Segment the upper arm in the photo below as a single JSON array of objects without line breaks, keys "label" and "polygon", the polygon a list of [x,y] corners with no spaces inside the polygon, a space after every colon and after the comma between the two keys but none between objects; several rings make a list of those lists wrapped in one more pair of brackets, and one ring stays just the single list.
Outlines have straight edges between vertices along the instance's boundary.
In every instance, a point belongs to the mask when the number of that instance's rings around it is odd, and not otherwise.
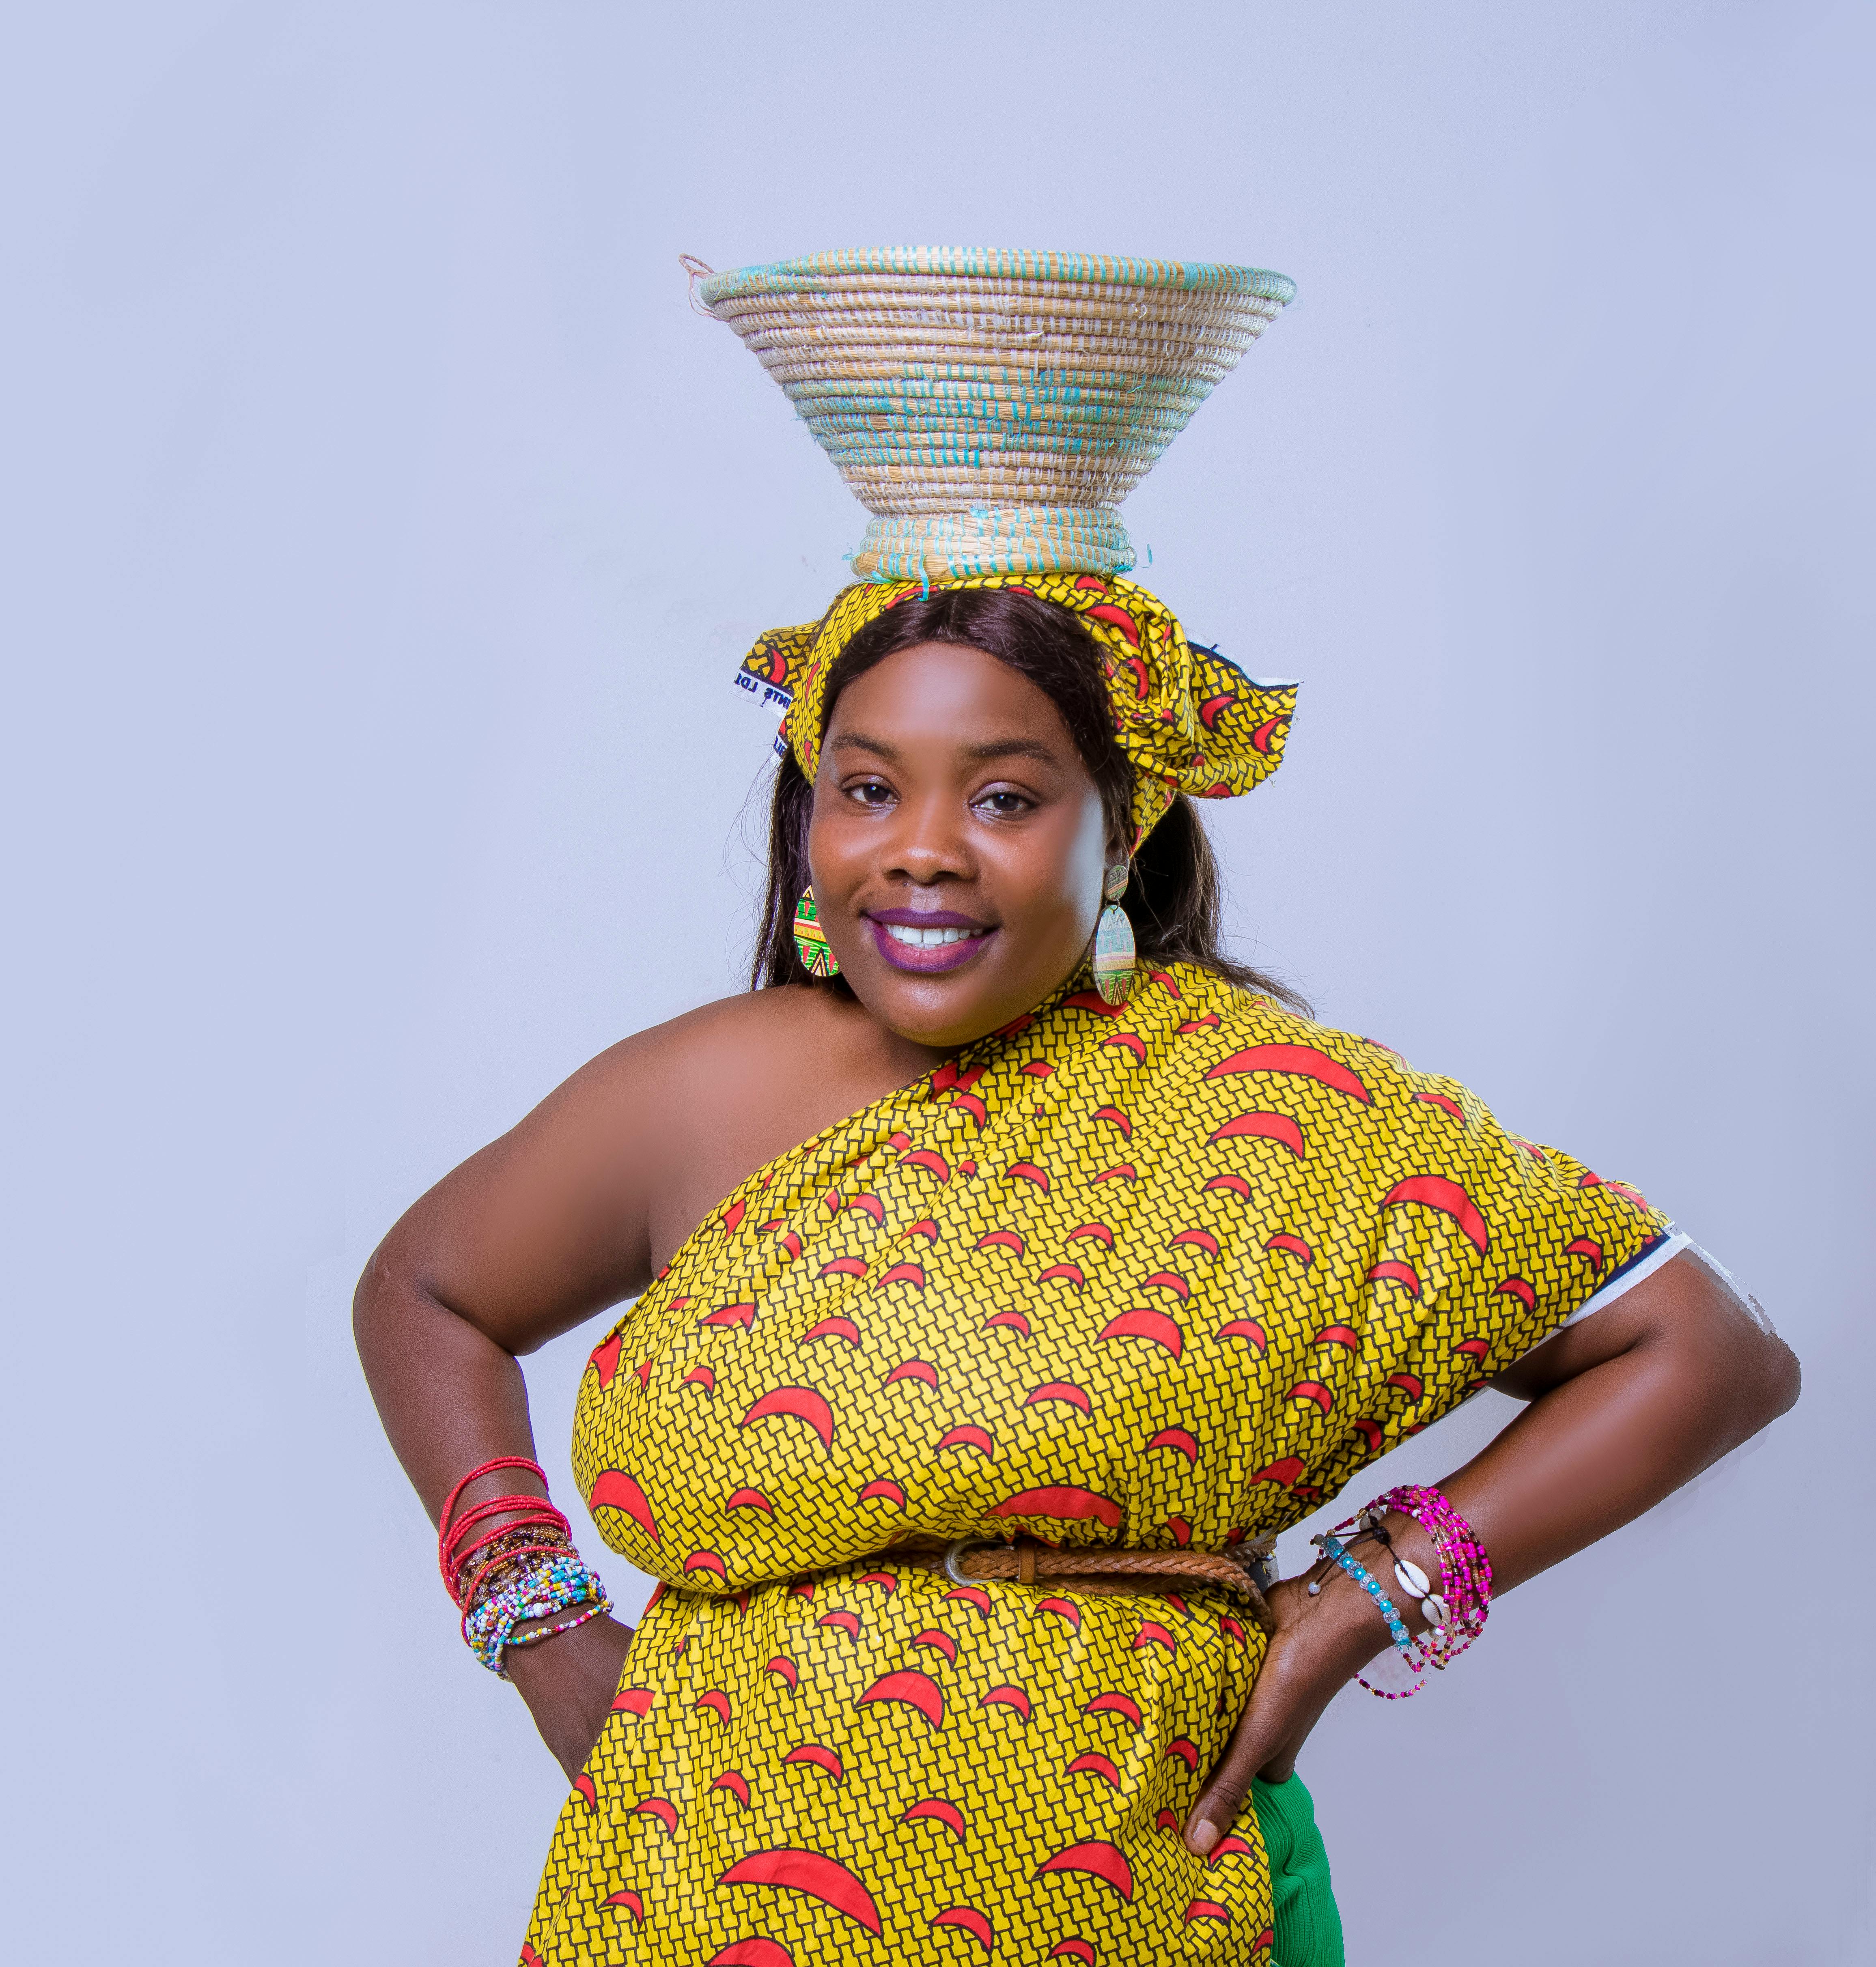
[{"label": "upper arm", "polygon": [[426,1293],[511,1352],[526,1352],[647,1287],[659,1264],[753,1169],[876,1090],[830,1069],[826,1006],[812,992],[776,990],[720,1001],[623,1042],[583,1067],[511,1130],[464,1162],[419,1200],[390,1232],[367,1271],[363,1303],[375,1284],[393,1281]]},{"label": "upper arm", "polygon": [[473,1155],[421,1197],[388,1233],[367,1274],[426,1292],[511,1352],[529,1352],[610,1305],[640,1292],[651,1278],[649,1227],[658,1161],[653,1143],[672,1043],[667,1027],[624,1041],[583,1067],[509,1132]]},{"label": "upper arm", "polygon": [[1689,1371],[1735,1388],[1744,1403],[1764,1406],[1767,1420],[1789,1407],[1797,1396],[1799,1371],[1797,1359],[1765,1320],[1696,1246],[1687,1248],[1590,1316],[1561,1329],[1493,1380],[1494,1385],[1516,1398],[1529,1400],[1610,1360],[1645,1346],[1677,1348]]}]

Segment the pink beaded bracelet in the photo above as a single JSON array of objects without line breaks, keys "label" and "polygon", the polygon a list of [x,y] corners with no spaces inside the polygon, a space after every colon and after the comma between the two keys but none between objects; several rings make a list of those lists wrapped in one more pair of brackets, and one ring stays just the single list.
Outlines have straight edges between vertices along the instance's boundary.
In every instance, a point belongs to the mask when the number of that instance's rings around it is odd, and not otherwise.
[{"label": "pink beaded bracelet", "polygon": [[[1493,1574],[1488,1555],[1477,1534],[1441,1491],[1422,1485],[1408,1484],[1389,1491],[1369,1503],[1334,1533],[1351,1541],[1371,1536],[1389,1548],[1393,1579],[1404,1595],[1418,1602],[1428,1622],[1419,1645],[1425,1662],[1442,1671],[1483,1632],[1489,1612]],[[1409,1516],[1420,1525],[1434,1544],[1441,1573],[1437,1587],[1417,1565],[1394,1553],[1382,1519],[1391,1511]],[[1406,1686],[1382,1685],[1358,1675],[1360,1684],[1383,1698],[1400,1699],[1418,1691],[1423,1680]],[[1399,1678],[1396,1662],[1386,1655],[1371,1670],[1383,1681]]]},{"label": "pink beaded bracelet", "polygon": [[1441,1571],[1438,1588],[1421,1599],[1430,1621],[1425,1646],[1431,1664],[1442,1670],[1483,1632],[1489,1613],[1493,1572],[1483,1542],[1441,1491],[1425,1485],[1408,1484],[1390,1490],[1368,1505],[1362,1514],[1376,1525],[1390,1510],[1408,1516],[1419,1524],[1434,1544]]}]

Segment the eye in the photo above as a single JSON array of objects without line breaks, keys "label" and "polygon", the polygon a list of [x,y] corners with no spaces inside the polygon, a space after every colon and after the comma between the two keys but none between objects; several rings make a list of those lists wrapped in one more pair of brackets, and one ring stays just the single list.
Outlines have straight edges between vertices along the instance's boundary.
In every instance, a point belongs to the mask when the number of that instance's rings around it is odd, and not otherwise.
[{"label": "eye", "polygon": [[983,794],[974,803],[977,810],[997,818],[1015,817],[1033,808],[1034,803],[1024,794],[1007,788],[997,788]]},{"label": "eye", "polygon": [[894,797],[891,789],[878,780],[867,779],[849,784],[845,790],[846,796],[863,806],[875,807],[890,803]]}]

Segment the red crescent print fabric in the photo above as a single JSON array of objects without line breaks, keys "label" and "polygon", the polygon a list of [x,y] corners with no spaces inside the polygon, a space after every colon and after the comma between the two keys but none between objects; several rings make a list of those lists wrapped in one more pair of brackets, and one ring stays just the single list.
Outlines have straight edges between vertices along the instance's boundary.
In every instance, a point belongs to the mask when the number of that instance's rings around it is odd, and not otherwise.
[{"label": "red crescent print fabric", "polygon": [[[1104,663],[1117,740],[1136,770],[1134,815],[1137,839],[1145,837],[1180,792],[1202,799],[1245,793],[1279,766],[1298,689],[1295,683],[1253,680],[1217,652],[1190,643],[1174,615],[1150,591],[1122,578],[1073,573],[974,576],[930,585],[933,587],[998,589],[1030,593],[1073,612],[1093,638]],[[768,631],[746,657],[736,679],[746,688],[787,706],[785,734],[804,773],[812,782],[818,767],[827,673],[853,637],[895,604],[932,590],[919,580],[858,583],[842,591],[820,622]]]},{"label": "red crescent print fabric", "polygon": [[1667,1225],[1632,1190],[1506,1132],[1464,1087],[1184,967],[1143,975],[1118,1016],[1078,980],[1030,1016],[761,1169],[701,1226],[596,1351],[580,1396],[574,1468],[606,1541],[662,1583],[639,1628],[603,1735],[558,1823],[527,1941],[542,1963],[852,1962],[855,1967],[1092,1957],[1108,1967],[1269,1961],[1270,1881],[1252,1812],[1208,1865],[1185,1851],[1179,1827],[1225,1744],[1261,1661],[1262,1635],[1229,1601],[1202,1595],[1100,1596],[1013,1583],[962,1586],[885,1552],[904,1540],[1030,1535],[1059,1544],[1211,1549],[1292,1525],[1552,1332],[1618,1271],[1658,1246]]}]

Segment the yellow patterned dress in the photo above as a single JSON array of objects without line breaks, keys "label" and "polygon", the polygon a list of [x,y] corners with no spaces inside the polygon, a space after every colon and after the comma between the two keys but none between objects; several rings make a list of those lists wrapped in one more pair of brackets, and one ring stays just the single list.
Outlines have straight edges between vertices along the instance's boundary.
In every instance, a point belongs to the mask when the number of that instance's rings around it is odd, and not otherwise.
[{"label": "yellow patterned dress", "polygon": [[607,1542],[662,1583],[634,1639],[610,1720],[558,1821],[522,1957],[526,1962],[746,1967],[1072,1960],[1101,1967],[1267,1962],[1273,1915],[1263,1846],[1250,1810],[1207,1861],[1185,1849],[1179,1827],[1248,1695],[1265,1642],[1237,1606],[1203,1595],[1098,1596],[1013,1584],[965,1585],[881,1553],[904,1539],[1026,1535],[1061,1544],[1215,1549],[1292,1525],[1534,1345],[1616,1273],[1658,1246],[1667,1223],[1632,1190],[1506,1132],[1464,1087],[1185,967],[1143,974],[1118,1013],[1082,987],[774,1161],[700,1227],[592,1356],[574,1443],[577,1474]]}]

